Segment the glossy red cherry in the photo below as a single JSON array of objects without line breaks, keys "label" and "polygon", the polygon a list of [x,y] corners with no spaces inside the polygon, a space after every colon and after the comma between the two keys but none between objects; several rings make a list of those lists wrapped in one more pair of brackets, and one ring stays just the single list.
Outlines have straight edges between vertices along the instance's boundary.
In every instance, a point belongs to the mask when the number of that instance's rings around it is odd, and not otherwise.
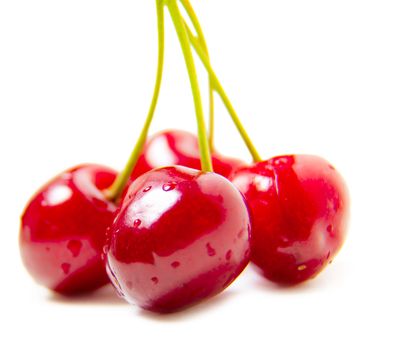
[{"label": "glossy red cherry", "polygon": [[184,167],[177,166],[157,169],[146,173],[132,183],[121,205],[120,210],[110,229],[110,242],[107,255],[107,269],[113,283],[119,292],[129,302],[155,312],[171,312],[188,306],[222,291],[241,273],[249,261],[250,241],[250,225],[249,214],[242,195],[226,178],[214,173],[207,173]]},{"label": "glossy red cherry", "polygon": [[[146,172],[155,168],[174,165],[180,165],[196,169],[201,169],[199,151],[198,138],[190,132],[178,130],[167,130],[156,134],[149,138],[139,158],[131,176],[132,180]],[[215,172],[226,177],[236,168],[245,164],[242,161],[237,159],[225,157],[213,151],[212,158],[213,168]]]},{"label": "glossy red cherry", "polygon": [[262,271],[267,278],[276,282],[291,284],[299,283],[315,276],[333,259],[344,242],[346,231],[349,203],[345,184],[339,173],[327,162],[319,157],[307,155],[293,155],[276,157],[238,170],[232,178],[233,183],[239,188],[244,195],[251,210],[252,226],[252,260]]},{"label": "glossy red cherry", "polygon": [[97,288],[109,282],[101,256],[104,243],[106,230],[113,220],[116,206],[105,198],[101,191],[111,185],[115,178],[116,174],[113,170],[99,165],[82,165],[71,169],[58,176],[42,187],[29,202],[21,218],[20,243],[21,256],[28,271],[38,283],[61,294],[71,294],[89,291]]}]

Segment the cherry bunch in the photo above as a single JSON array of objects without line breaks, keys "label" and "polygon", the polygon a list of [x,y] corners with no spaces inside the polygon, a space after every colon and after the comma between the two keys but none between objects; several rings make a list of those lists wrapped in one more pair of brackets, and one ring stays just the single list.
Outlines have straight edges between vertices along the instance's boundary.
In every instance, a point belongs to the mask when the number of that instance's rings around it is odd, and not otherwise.
[{"label": "cherry bunch", "polygon": [[[37,282],[56,292],[67,295],[91,291],[111,281],[120,295],[130,302],[152,311],[169,312],[183,308],[221,292],[234,281],[251,260],[266,277],[277,283],[296,284],[314,277],[333,259],[344,242],[349,204],[345,183],[339,173],[323,158],[307,155],[284,155],[262,160],[249,138],[210,63],[206,42],[196,15],[188,0],[170,0],[156,0],[158,20],[158,66],[154,92],[148,115],[136,145],[124,170],[118,174],[113,170],[101,165],[85,164],[72,168],[57,176],[41,188],[28,203],[21,220],[20,241],[21,256],[26,267]],[[162,79],[164,55],[164,23],[165,7],[170,14],[180,42],[192,90],[198,127],[198,136],[183,131],[171,130],[159,133],[146,140],[156,107]],[[246,164],[240,160],[225,157],[215,151],[213,145],[214,107],[214,92],[219,95],[252,156],[253,164]],[[210,128],[208,137],[204,119],[202,103],[192,50],[198,55],[209,76]],[[181,12],[184,8],[194,29],[190,28]]]}]

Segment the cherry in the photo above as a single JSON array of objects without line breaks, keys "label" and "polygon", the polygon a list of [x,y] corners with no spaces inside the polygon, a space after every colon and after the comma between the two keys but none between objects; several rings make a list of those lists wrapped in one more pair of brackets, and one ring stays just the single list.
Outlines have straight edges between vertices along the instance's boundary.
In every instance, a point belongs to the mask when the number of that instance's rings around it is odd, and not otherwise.
[{"label": "cherry", "polygon": [[212,172],[206,173],[185,167],[176,166],[156,169],[146,173],[135,180],[129,188],[121,204],[120,209],[110,229],[109,245],[107,249],[107,270],[114,285],[122,296],[129,302],[155,312],[171,312],[186,307],[222,291],[242,272],[249,260],[250,242],[250,222],[247,208],[240,192],[225,178]]},{"label": "cherry", "polygon": [[116,206],[105,198],[102,192],[114,181],[116,174],[113,170],[99,165],[82,165],[71,169],[59,175],[41,188],[29,202],[21,218],[20,243],[21,256],[26,267],[29,272],[37,282],[56,292],[69,295],[93,290],[109,282],[101,256],[104,243],[106,230],[114,218]]},{"label": "cherry", "polygon": [[293,284],[301,282],[316,276],[335,256],[344,242],[347,223],[349,202],[345,184],[339,173],[324,159],[308,155],[291,155],[272,158],[237,170],[231,179],[244,195],[251,210],[252,224],[252,260],[270,280],[281,283]]},{"label": "cherry", "polygon": [[[179,130],[167,130],[158,133],[149,138],[136,164],[131,177],[132,180],[144,173],[155,168],[173,165],[180,165],[196,169],[201,169],[200,155],[199,150],[198,140],[196,136],[190,132]],[[215,172],[226,177],[237,167],[244,165],[242,161],[237,159],[225,157],[213,151],[212,158],[212,163]]]}]

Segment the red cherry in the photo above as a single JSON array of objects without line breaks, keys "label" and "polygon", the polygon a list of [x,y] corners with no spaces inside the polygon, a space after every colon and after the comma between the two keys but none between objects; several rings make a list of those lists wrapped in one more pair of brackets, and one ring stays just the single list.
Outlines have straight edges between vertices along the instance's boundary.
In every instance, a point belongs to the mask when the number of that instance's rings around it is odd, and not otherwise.
[{"label": "red cherry", "polygon": [[[167,130],[156,134],[149,138],[139,158],[131,176],[132,180],[146,172],[155,168],[174,165],[180,165],[196,169],[201,169],[199,151],[198,138],[190,132],[177,130]],[[214,171],[219,174],[228,177],[233,170],[237,167],[244,165],[242,161],[237,159],[225,157],[213,151],[212,160]]]},{"label": "red cherry", "polygon": [[27,269],[36,281],[50,289],[63,294],[71,294],[89,291],[97,288],[109,282],[101,256],[103,247],[106,240],[105,235],[106,230],[113,220],[116,207],[113,203],[105,199],[102,190],[110,186],[115,179],[116,173],[111,169],[97,165],[82,165],[64,172],[42,187],[28,203],[21,220],[20,243],[21,256]]},{"label": "red cherry", "polygon": [[214,173],[205,173],[185,167],[176,166],[157,169],[146,173],[133,182],[124,198],[119,211],[110,230],[110,243],[107,256],[107,270],[113,283],[119,292],[129,302],[155,312],[169,312],[186,307],[205,298],[210,297],[222,291],[242,272],[249,260],[250,223],[248,210],[241,194],[227,179]]},{"label": "red cherry", "polygon": [[345,184],[339,173],[328,163],[319,157],[307,155],[278,156],[240,169],[232,177],[233,183],[239,188],[244,195],[251,210],[252,224],[252,260],[262,271],[267,278],[276,282],[291,284],[302,282],[317,275],[335,256],[344,242],[347,223],[349,202]]}]

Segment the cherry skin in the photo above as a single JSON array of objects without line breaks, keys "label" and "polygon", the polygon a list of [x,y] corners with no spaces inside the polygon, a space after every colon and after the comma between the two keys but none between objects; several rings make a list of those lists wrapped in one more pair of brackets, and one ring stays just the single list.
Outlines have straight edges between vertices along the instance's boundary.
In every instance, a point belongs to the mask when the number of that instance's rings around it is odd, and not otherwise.
[{"label": "cherry skin", "polygon": [[349,205],[347,190],[344,181],[338,172],[322,158],[308,155],[290,155],[277,157],[237,170],[232,177],[232,181],[244,195],[251,210],[252,224],[252,262],[258,266],[265,277],[275,282],[286,284],[295,284],[316,276],[334,257],[341,247],[345,239]]},{"label": "cherry skin", "polygon": [[104,198],[102,191],[110,186],[115,179],[116,173],[111,169],[98,165],[82,165],[73,168],[59,175],[41,188],[28,203],[21,219],[21,227],[19,240],[21,255],[25,266],[34,279],[40,284],[56,292],[67,295],[91,291],[109,282],[104,263],[101,257],[103,246],[106,241],[105,234],[115,215],[116,206]]},{"label": "cherry skin", "polygon": [[[180,165],[196,169],[201,169],[201,165],[200,161],[198,139],[195,135],[189,132],[180,130],[167,130],[158,133],[149,138],[140,157],[138,158],[137,163],[131,175],[132,180],[146,172],[155,168],[173,165]],[[225,157],[214,151],[212,157],[213,168],[215,172],[223,176],[228,177],[233,170],[245,164],[239,159]]]},{"label": "cherry skin", "polygon": [[214,173],[204,173],[200,171],[180,166],[155,169],[142,175],[132,183],[121,204],[120,209],[110,229],[110,240],[107,249],[107,270],[114,285],[122,296],[129,302],[151,311],[163,313],[179,310],[223,291],[242,271],[249,261],[250,245],[250,220],[248,210],[241,194],[226,178]]}]

